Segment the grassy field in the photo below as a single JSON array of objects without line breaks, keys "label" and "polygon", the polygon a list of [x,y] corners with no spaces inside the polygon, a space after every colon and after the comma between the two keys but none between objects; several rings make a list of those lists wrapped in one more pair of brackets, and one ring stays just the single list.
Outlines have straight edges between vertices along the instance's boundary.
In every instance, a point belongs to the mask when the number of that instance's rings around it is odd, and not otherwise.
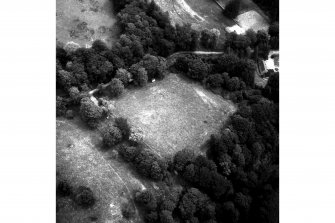
[{"label": "grassy field", "polygon": [[233,113],[236,109],[234,105],[229,101],[225,100],[220,96],[206,90],[199,84],[190,80],[186,80],[179,75],[175,74],[169,74],[164,80],[153,83],[144,88],[131,90],[126,93],[119,99],[111,101],[114,106],[114,111],[117,115],[125,117],[128,119],[132,126],[143,132],[145,143],[160,156],[165,156],[172,155],[176,152],[184,148],[189,147],[198,151],[200,146],[209,138],[211,134],[217,132],[229,115]]},{"label": "grassy field", "polygon": [[56,37],[58,41],[65,44],[68,42],[73,41],[83,47],[87,45],[91,45],[94,40],[99,39],[105,40],[110,47],[116,34],[117,36],[117,30],[113,26],[116,21],[111,10],[112,9],[109,0],[56,0]]},{"label": "grassy field", "polygon": [[57,120],[56,156],[57,170],[57,180],[67,180],[75,189],[79,186],[86,186],[91,188],[97,200],[96,204],[88,210],[82,209],[75,205],[71,199],[67,198],[58,198],[59,210],[57,214],[57,222],[72,222],[92,222],[92,219],[97,218],[97,222],[116,222],[122,218],[121,211],[121,205],[129,201],[131,191],[136,188],[143,188],[144,186],[136,177],[127,165],[116,159],[111,159],[110,153],[99,150],[101,142],[101,138],[97,132],[87,129],[79,119],[69,120],[61,118]]}]

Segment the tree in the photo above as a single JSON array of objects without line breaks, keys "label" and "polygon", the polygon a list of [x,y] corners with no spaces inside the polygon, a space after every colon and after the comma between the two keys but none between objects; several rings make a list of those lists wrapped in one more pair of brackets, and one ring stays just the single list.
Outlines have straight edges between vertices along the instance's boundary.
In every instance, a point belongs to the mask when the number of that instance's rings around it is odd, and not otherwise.
[{"label": "tree", "polygon": [[69,93],[72,103],[76,105],[79,104],[80,104],[81,97],[80,92],[77,87],[72,87],[69,89]]},{"label": "tree", "polygon": [[122,145],[119,150],[119,152],[121,156],[124,160],[128,162],[132,162],[139,153],[141,151],[137,148],[132,146]]},{"label": "tree", "polygon": [[116,13],[120,12],[127,4],[129,4],[135,0],[111,0],[109,1],[113,4],[113,8]]},{"label": "tree", "polygon": [[184,149],[177,152],[174,157],[174,167],[176,170],[180,172],[184,170],[184,168],[187,164],[191,162],[195,159],[195,155],[193,151],[189,149]]},{"label": "tree", "polygon": [[223,86],[224,82],[224,80],[221,74],[215,73],[217,74],[211,74],[207,77],[205,82],[207,83],[205,84],[208,84],[210,88],[219,88]]},{"label": "tree", "polygon": [[225,54],[223,55],[218,57],[216,61],[215,60],[214,68],[215,72],[220,73],[226,72],[230,74],[228,75],[232,75],[232,72],[239,62],[240,59],[237,56],[233,54]]},{"label": "tree", "polygon": [[237,64],[237,65],[233,67],[233,69],[230,74],[231,76],[235,76],[238,77],[245,82],[246,85],[249,86],[253,87],[254,85],[255,73],[256,69],[256,65],[252,60],[246,59],[241,59]]},{"label": "tree", "polygon": [[234,202],[238,208],[244,212],[247,212],[249,210],[251,202],[251,197],[249,196],[247,196],[240,192],[239,192],[235,194]]},{"label": "tree", "polygon": [[129,73],[126,69],[120,68],[116,71],[115,79],[116,78],[122,81],[122,82],[124,86],[127,86],[131,78],[131,76],[130,71]]},{"label": "tree", "polygon": [[137,192],[135,195],[135,202],[136,202],[141,205],[147,210],[151,210],[151,211],[156,209],[157,207],[157,201],[154,195],[151,191],[147,190],[145,190],[141,192]]},{"label": "tree", "polygon": [[194,79],[200,80],[200,81],[204,79],[208,74],[209,72],[209,68],[207,64],[205,63],[200,59],[196,59],[191,63],[190,62],[189,67],[188,76],[189,76]]},{"label": "tree", "polygon": [[62,116],[65,115],[67,108],[67,104],[65,99],[59,96],[57,96],[56,99],[56,114],[57,118],[58,116]]},{"label": "tree", "polygon": [[176,27],[176,37],[175,42],[177,50],[182,51],[182,50],[187,51],[192,51],[197,49],[199,42],[199,36],[200,36],[199,32],[192,29],[190,24],[188,24],[181,26],[177,24]]},{"label": "tree", "polygon": [[136,85],[141,86],[141,87],[146,86],[147,82],[148,82],[148,78],[147,71],[142,67],[138,64],[135,64],[131,66],[129,70],[133,76],[134,81]]},{"label": "tree", "polygon": [[91,83],[100,83],[104,82],[110,78],[113,71],[113,64],[104,57],[100,55],[93,50],[88,53],[88,54],[85,59],[86,59],[85,64],[88,77]]},{"label": "tree", "polygon": [[75,85],[77,84],[77,80],[75,78],[72,73],[64,70],[59,70],[56,76],[56,80],[58,85],[66,91],[73,85]]},{"label": "tree", "polygon": [[238,77],[233,77],[228,81],[227,85],[226,85],[228,90],[231,91],[236,91],[240,89],[240,81]]},{"label": "tree", "polygon": [[245,143],[249,138],[251,135],[252,131],[252,127],[250,122],[246,119],[238,115],[234,115],[232,116],[231,117],[231,123],[238,136],[241,143]]},{"label": "tree", "polygon": [[265,96],[277,103],[279,102],[279,72],[277,72],[270,76],[269,78],[266,86],[264,90],[264,92]]},{"label": "tree", "polygon": [[241,4],[241,0],[232,0],[230,1],[229,1],[225,7],[224,12],[224,14],[230,18],[230,19],[234,19],[239,15]]},{"label": "tree", "polygon": [[160,222],[163,223],[173,223],[175,222],[172,216],[172,212],[171,211],[163,210],[162,212],[161,210],[160,217]]},{"label": "tree", "polygon": [[128,123],[127,119],[120,117],[119,117],[115,119],[115,124],[120,130],[122,134],[122,136],[124,140],[128,140],[130,136],[131,132],[131,128],[129,124]]},{"label": "tree", "polygon": [[95,40],[92,45],[92,50],[93,48],[96,52],[100,53],[104,51],[107,51],[108,49],[107,45],[106,44],[106,43],[101,40]]},{"label": "tree", "polygon": [[157,161],[153,161],[155,162],[152,162],[151,166],[150,177],[155,180],[161,181],[163,178],[163,172],[160,165],[159,165]]},{"label": "tree", "polygon": [[271,37],[279,37],[279,23],[277,22],[275,22],[271,24],[269,28],[268,32]]},{"label": "tree", "polygon": [[109,91],[112,97],[117,97],[121,95],[124,91],[124,86],[121,80],[117,79],[118,78],[113,78],[111,81],[111,82],[108,88],[109,88]]},{"label": "tree", "polygon": [[255,45],[257,42],[257,36],[256,32],[252,29],[248,29],[245,34],[246,36],[249,40],[251,46],[255,46]]},{"label": "tree", "polygon": [[61,66],[65,66],[65,65],[68,60],[69,59],[66,51],[61,47],[57,46],[56,49],[56,58],[60,63]]},{"label": "tree", "polygon": [[110,124],[105,125],[101,130],[104,145],[105,145],[110,147],[115,145],[120,142],[121,142],[122,138],[122,134],[120,130],[115,126],[113,124],[109,123]]},{"label": "tree", "polygon": [[223,218],[221,219],[226,219],[226,221],[234,223],[237,223],[239,219],[239,212],[235,207],[233,202],[229,201],[227,202],[225,202],[222,207],[223,214]]},{"label": "tree", "polygon": [[86,209],[94,205],[95,203],[95,198],[91,189],[87,187],[83,186],[80,186],[75,192],[74,199],[75,203],[80,206]]},{"label": "tree", "polygon": [[98,122],[102,119],[103,115],[103,109],[100,107],[96,105],[87,97],[88,98],[83,98],[81,101],[80,110],[80,114],[82,119],[88,126],[92,128],[96,128],[98,124]]},{"label": "tree", "polygon": [[57,194],[59,194],[61,196],[68,196],[72,195],[73,191],[73,188],[67,183],[69,182],[63,181],[62,181],[58,183],[57,188]]},{"label": "tree", "polygon": [[202,31],[201,34],[200,42],[204,48],[205,47],[207,49],[214,49],[216,47],[218,36],[213,32],[210,31],[206,29]]},{"label": "tree", "polygon": [[128,202],[124,203],[121,206],[121,212],[123,217],[129,220],[129,219],[133,218],[135,214],[135,210],[132,204]]}]

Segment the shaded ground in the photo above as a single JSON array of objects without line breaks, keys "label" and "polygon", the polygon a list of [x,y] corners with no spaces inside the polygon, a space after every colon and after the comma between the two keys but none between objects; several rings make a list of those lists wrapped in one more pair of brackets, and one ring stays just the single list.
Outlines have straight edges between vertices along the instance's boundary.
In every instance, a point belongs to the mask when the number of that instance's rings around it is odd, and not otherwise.
[{"label": "shaded ground", "polygon": [[121,116],[126,117],[133,126],[143,132],[145,143],[151,147],[155,152],[161,156],[173,155],[176,152],[186,147],[196,150],[214,133],[218,131],[222,124],[236,109],[233,103],[224,99],[220,96],[206,90],[198,83],[183,79],[180,75],[174,74],[169,74],[164,80],[153,83],[144,88],[136,89],[128,91],[119,99],[111,101],[114,106],[115,112]]},{"label": "shaded ground", "polygon": [[90,46],[95,39],[103,39],[110,47],[113,40],[113,36],[117,35],[117,30],[114,30],[113,25],[116,21],[111,10],[113,8],[108,0],[56,0],[56,25],[57,23],[56,36],[57,40],[65,44],[68,42],[72,41],[79,44],[80,46],[85,47],[86,45]]},{"label": "shaded ground", "polygon": [[86,186],[91,188],[97,200],[96,204],[88,210],[82,209],[75,205],[71,199],[67,198],[58,198],[59,210],[57,214],[57,221],[62,223],[67,222],[75,223],[80,222],[92,222],[92,219],[97,220],[93,222],[115,222],[122,219],[121,210],[121,205],[127,202],[130,197],[130,191],[135,188],[142,188],[141,184],[132,174],[128,167],[124,164],[115,159],[109,159],[111,155],[107,152],[103,152],[98,150],[101,139],[97,132],[92,131],[83,126],[82,122],[77,118],[73,120],[60,119],[57,119],[56,159],[57,167],[57,180],[64,179],[68,182],[75,188],[82,186]]}]

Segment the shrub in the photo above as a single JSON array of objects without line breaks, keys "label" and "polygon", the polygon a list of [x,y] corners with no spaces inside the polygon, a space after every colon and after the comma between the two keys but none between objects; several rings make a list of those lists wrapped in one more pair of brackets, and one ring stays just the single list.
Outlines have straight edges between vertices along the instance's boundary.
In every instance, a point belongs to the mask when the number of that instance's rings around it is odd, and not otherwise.
[{"label": "shrub", "polygon": [[76,204],[86,209],[94,205],[95,203],[95,198],[91,189],[87,187],[83,186],[80,186],[76,191],[74,196],[74,200]]},{"label": "shrub", "polygon": [[56,191],[57,189],[57,194],[59,194],[61,196],[68,196],[72,195],[73,191],[72,187],[65,181],[62,181],[58,183],[57,187]]},{"label": "shrub", "polygon": [[117,79],[118,78],[113,78],[111,81],[110,85],[109,86],[109,91],[112,96],[113,97],[117,97],[121,95],[124,91],[124,86],[121,80]]},{"label": "shrub", "polygon": [[120,130],[115,126],[113,124],[109,123],[101,129],[102,137],[103,137],[103,141],[104,145],[109,146],[113,146],[121,142],[122,138],[122,134]]}]

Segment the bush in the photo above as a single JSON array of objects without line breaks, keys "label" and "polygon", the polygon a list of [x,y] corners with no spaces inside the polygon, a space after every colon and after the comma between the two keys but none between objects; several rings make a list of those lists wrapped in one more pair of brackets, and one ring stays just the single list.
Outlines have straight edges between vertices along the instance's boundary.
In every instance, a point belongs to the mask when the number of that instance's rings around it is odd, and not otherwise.
[{"label": "bush", "polygon": [[103,137],[103,141],[104,145],[108,146],[110,147],[115,145],[122,141],[122,135],[121,131],[117,127],[110,123],[109,123],[101,129],[102,137]]},{"label": "bush", "polygon": [[80,186],[76,191],[74,196],[74,200],[76,204],[86,209],[87,208],[91,207],[95,204],[95,200],[96,201],[92,191],[90,188],[84,186]]},{"label": "bush", "polygon": [[112,97],[117,97],[121,95],[124,91],[124,86],[121,80],[117,79],[118,78],[113,78],[111,81],[111,83],[108,88],[109,88],[109,91]]},{"label": "bush", "polygon": [[88,98],[83,98],[81,101],[80,110],[80,114],[82,119],[88,126],[92,128],[96,128],[100,120],[102,119],[103,115],[103,109],[100,107],[96,105],[87,97]]},{"label": "bush", "polygon": [[68,196],[72,195],[73,191],[72,187],[65,181],[62,181],[58,183],[57,187],[56,191],[57,189],[57,194],[59,194],[61,196]]}]

